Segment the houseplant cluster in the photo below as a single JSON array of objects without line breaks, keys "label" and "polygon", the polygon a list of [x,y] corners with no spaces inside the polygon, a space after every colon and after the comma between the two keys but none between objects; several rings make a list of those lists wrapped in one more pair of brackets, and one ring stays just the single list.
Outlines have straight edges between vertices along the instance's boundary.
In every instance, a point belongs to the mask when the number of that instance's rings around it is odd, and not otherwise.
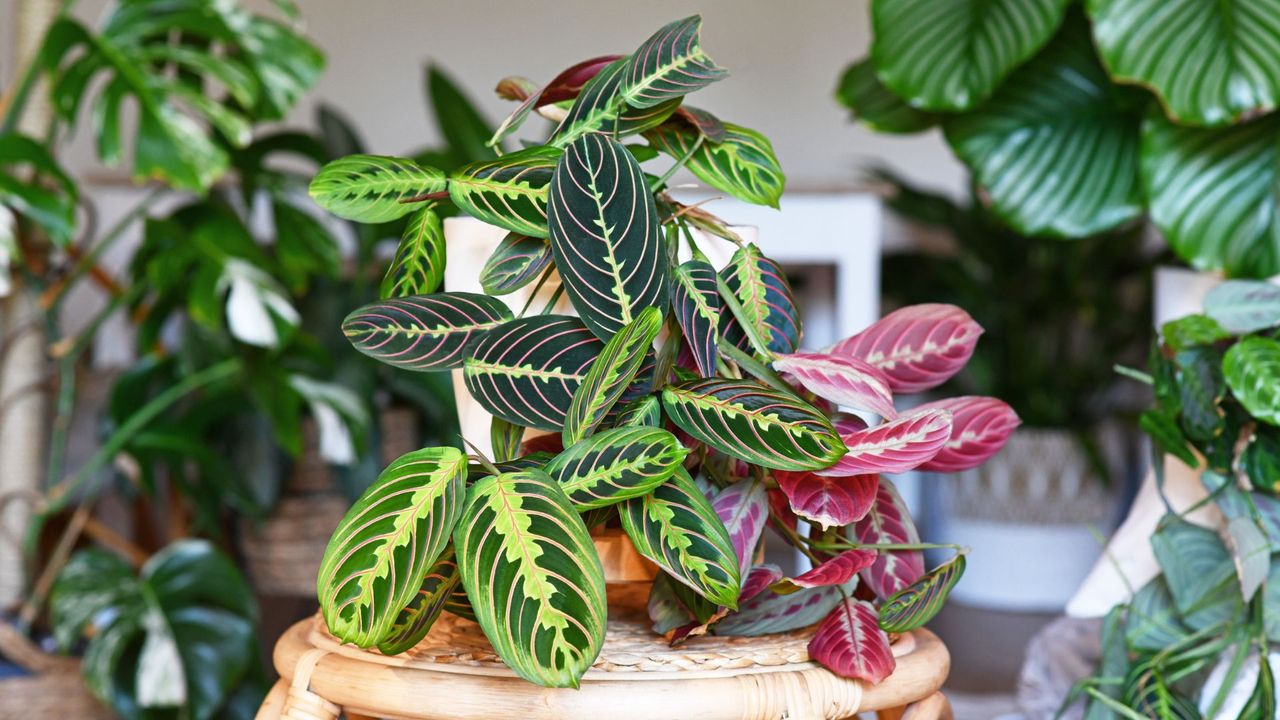
[{"label": "houseplant cluster", "polygon": [[[493,416],[493,458],[448,447],[427,447],[394,460],[339,525],[327,549],[317,589],[324,620],[337,639],[394,655],[417,644],[443,610],[475,618],[502,660],[523,678],[548,687],[574,687],[602,649],[606,614],[604,575],[589,533],[599,525],[619,524],[640,554],[662,568],[648,603],[655,629],[677,642],[704,631],[752,636],[821,623],[809,647],[812,656],[840,675],[879,683],[894,669],[889,636],[918,627],[934,615],[965,567],[962,554],[927,573],[911,520],[887,475],[917,468],[948,472],[974,467],[996,452],[1019,422],[1007,405],[992,398],[959,396],[899,411],[894,398],[936,388],[970,358],[982,329],[960,308],[938,304],[907,307],[822,351],[801,351],[802,329],[790,289],[779,266],[705,210],[680,204],[667,193],[667,181],[682,166],[716,189],[750,202],[776,206],[784,179],[765,137],[684,103],[685,96],[726,76],[699,44],[700,18],[691,16],[660,29],[630,55],[595,58],[572,66],[544,86],[508,77],[498,92],[521,103],[490,140],[496,145],[534,112],[559,119],[549,141],[446,172],[405,158],[356,154],[328,164],[311,183],[312,198],[339,217],[370,224],[412,215],[378,302],[358,309],[342,324],[349,341],[364,354],[412,371],[461,370],[470,395]],[[447,202],[508,233],[480,274],[485,293],[438,292],[448,254],[437,209]],[[791,578],[755,559],[766,524],[814,562],[814,569]],[[556,276],[560,286],[546,306],[512,310],[500,297]],[[713,268],[698,244],[711,235],[739,245],[724,268]],[[656,176],[644,168],[663,155],[674,162]],[[563,292],[576,315],[550,312]]]}]

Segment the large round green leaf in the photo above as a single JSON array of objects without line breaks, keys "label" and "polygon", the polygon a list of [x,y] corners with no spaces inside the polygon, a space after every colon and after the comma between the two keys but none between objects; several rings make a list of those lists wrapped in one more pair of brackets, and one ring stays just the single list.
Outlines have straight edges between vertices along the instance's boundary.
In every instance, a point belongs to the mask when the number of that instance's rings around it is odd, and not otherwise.
[{"label": "large round green leaf", "polygon": [[461,367],[466,350],[488,331],[511,319],[511,311],[499,300],[482,294],[455,292],[390,299],[364,306],[351,313],[344,321],[342,327],[344,334],[357,350],[390,365],[418,371],[449,369]]},{"label": "large round green leaf", "polygon": [[317,596],[327,627],[339,640],[367,648],[387,640],[399,616],[419,592],[429,571],[445,548],[462,510],[467,474],[466,456],[454,447],[434,447],[411,452],[393,461],[343,518],[326,548],[317,580]]},{"label": "large round green leaf", "polygon": [[1196,125],[1222,125],[1276,109],[1280,96],[1280,0],[1223,0],[1215,3],[1198,0],[1088,0],[1087,4],[1100,54],[1117,81],[1137,83],[1156,92],[1174,121]]},{"label": "large round green leaf", "polygon": [[602,507],[645,494],[669,478],[681,465],[687,452],[670,432],[656,427],[622,427],[603,431],[568,447],[544,466],[546,472],[559,483],[575,506],[580,510]]},{"label": "large round green leaf", "polygon": [[450,176],[449,185],[450,198],[463,210],[474,217],[512,232],[544,239],[547,235],[547,189],[561,151],[557,148],[546,146],[536,146],[493,159],[471,163],[457,170]]},{"label": "large round green leaf", "polygon": [[320,170],[310,184],[310,196],[323,208],[342,218],[365,223],[378,223],[394,220],[414,210],[415,206],[409,200],[446,189],[446,177],[438,169],[420,166],[406,158],[371,155],[351,155],[329,163]]},{"label": "large round green leaf", "polygon": [[1224,356],[1222,371],[1233,394],[1254,418],[1273,425],[1280,425],[1280,342],[1264,337],[1249,337],[1233,345]]},{"label": "large round green leaf", "polygon": [[865,58],[850,65],[840,77],[836,90],[836,97],[840,104],[852,111],[854,119],[878,132],[893,133],[915,133],[928,129],[937,123],[936,114],[914,108],[885,87],[877,76],[875,67],[870,58]]},{"label": "large round green leaf", "polygon": [[723,123],[724,137],[719,142],[706,139],[697,145],[701,133],[687,122],[668,122],[644,135],[654,146],[677,160],[686,158],[685,167],[710,186],[744,201],[777,208],[785,183],[785,178],[769,140],[757,131],[727,122]]},{"label": "large round green leaf", "polygon": [[751,381],[713,378],[696,380],[666,386],[662,392],[662,403],[667,416],[684,431],[718,451],[753,464],[781,470],[815,470],[828,468],[847,452],[847,448],[826,417],[796,396]]},{"label": "large round green leaf", "polygon": [[545,315],[517,319],[495,329],[476,345],[464,363],[464,378],[468,391],[488,412],[509,422],[526,427],[558,431],[563,427],[575,392],[593,361],[601,353],[604,344],[591,333],[579,319],[565,316]]},{"label": "large round green leaf", "polygon": [[631,384],[644,364],[663,321],[663,314],[656,307],[642,309],[637,317],[606,342],[601,352],[593,362],[573,396],[564,424],[563,439],[566,447],[590,435]]},{"label": "large round green leaf", "polygon": [[1280,272],[1280,223],[1277,219],[1278,147],[1280,143],[1280,117],[1272,115],[1240,125],[1215,130],[1177,126],[1154,111],[1147,116],[1142,132],[1141,173],[1151,218],[1179,256],[1199,269],[1223,269],[1228,275],[1265,278]]},{"label": "large round green leaf", "polygon": [[741,585],[737,557],[727,530],[708,500],[682,468],[650,494],[627,501],[620,506],[620,516],[624,530],[640,554],[655,562],[672,577],[718,605],[736,610]]},{"label": "large round green leaf", "polygon": [[660,226],[653,199],[644,174],[634,157],[620,144],[604,135],[592,134],[581,137],[565,148],[553,175],[548,217],[550,246],[565,290],[584,323],[602,339],[610,338],[646,307],[666,307],[669,271],[663,249]]},{"label": "large round green leaf", "polygon": [[603,571],[587,529],[560,486],[543,471],[527,470],[483,478],[469,489],[465,510],[454,534],[463,584],[479,624],[503,661],[522,678],[546,687],[577,687],[580,677],[594,661],[603,645],[607,612]]},{"label": "large round green leaf", "polygon": [[1009,72],[1033,55],[1051,37],[1061,21],[1069,0],[878,0],[871,4],[873,31],[872,57],[884,84],[913,107],[937,111],[961,111],[970,109],[992,94]]},{"label": "large round green leaf", "polygon": [[1060,33],[1042,52],[1010,76],[991,99],[972,112],[947,119],[943,126],[948,143],[972,172],[975,180],[989,195],[993,211],[1021,233],[1062,237],[1078,237],[1099,233],[1139,217],[1143,210],[1137,170],[1141,107],[1132,90],[1113,86],[1094,54],[1084,20],[1072,16]]}]

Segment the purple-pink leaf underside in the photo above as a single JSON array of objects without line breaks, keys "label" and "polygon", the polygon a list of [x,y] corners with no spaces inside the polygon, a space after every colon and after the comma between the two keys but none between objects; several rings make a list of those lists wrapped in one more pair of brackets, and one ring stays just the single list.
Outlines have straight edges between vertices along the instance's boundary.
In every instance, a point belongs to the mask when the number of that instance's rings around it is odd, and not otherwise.
[{"label": "purple-pink leaf underside", "polygon": [[952,413],[952,430],[948,440],[934,457],[918,468],[922,470],[938,472],[956,472],[977,467],[999,451],[1022,421],[1008,404],[996,398],[976,396],[963,396],[937,401],[921,406],[921,410],[941,409]]},{"label": "purple-pink leaf underside", "polygon": [[796,353],[778,357],[773,363],[774,369],[786,374],[803,387],[818,396],[839,406],[876,413],[890,420],[897,416],[888,382],[879,370],[856,358],[829,353]]},{"label": "purple-pink leaf underside", "polygon": [[829,468],[816,472],[829,476],[844,476],[873,473],[900,473],[915,468],[934,457],[951,436],[952,414],[945,409],[927,409],[902,416],[897,419],[841,436],[849,451]]},{"label": "purple-pink leaf underside", "polygon": [[774,473],[779,487],[786,497],[793,512],[824,527],[848,525],[864,517],[870,509],[875,499],[879,478],[874,474],[857,475],[842,477],[824,476],[808,472],[779,472]]},{"label": "purple-pink leaf underside", "polygon": [[840,585],[850,582],[863,570],[869,567],[875,562],[877,555],[876,551],[858,548],[845,551],[801,574],[781,582],[781,591],[789,591],[795,588],[807,588]]},{"label": "purple-pink leaf underside", "polygon": [[887,379],[891,390],[896,393],[913,393],[936,387],[957,373],[971,356],[982,329],[965,311],[955,306],[943,304],[923,304],[905,307],[891,313],[861,332],[832,346],[828,352],[861,360],[881,371]]},{"label": "purple-pink leaf underside", "polygon": [[[879,485],[875,503],[867,516],[854,525],[853,532],[859,543],[866,544],[919,544],[918,533],[904,503],[891,482],[882,478]],[[859,572],[861,579],[879,598],[884,599],[917,581],[925,572],[923,554],[917,550],[882,550],[877,553],[875,563]]]},{"label": "purple-pink leaf underside", "polygon": [[896,665],[887,635],[878,627],[878,611],[868,602],[849,599],[837,606],[819,627],[808,648],[811,657],[838,675],[867,681],[877,685],[892,673]]},{"label": "purple-pink leaf underside", "polygon": [[767,490],[763,482],[753,479],[736,482],[719,491],[712,502],[712,507],[727,529],[735,551],[739,559],[741,575],[745,579],[752,565],[755,548],[768,518]]},{"label": "purple-pink leaf underside", "polygon": [[784,574],[779,566],[767,563],[754,566],[747,573],[739,598],[739,604],[743,605],[783,578]]}]

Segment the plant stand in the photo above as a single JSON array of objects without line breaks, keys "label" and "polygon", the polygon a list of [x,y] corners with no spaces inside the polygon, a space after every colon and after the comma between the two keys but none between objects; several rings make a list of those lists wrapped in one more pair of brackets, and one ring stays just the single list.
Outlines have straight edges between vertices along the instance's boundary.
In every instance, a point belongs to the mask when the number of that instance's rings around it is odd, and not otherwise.
[{"label": "plant stand", "polygon": [[810,660],[806,648],[812,630],[749,638],[700,636],[675,649],[653,633],[644,617],[633,613],[609,621],[606,643],[600,657],[583,678],[580,690],[540,688],[519,678],[498,660],[477,624],[446,614],[440,618],[427,638],[410,652],[395,657],[342,645],[329,635],[318,617],[295,624],[276,644],[273,663],[282,676],[257,714],[258,720],[332,720],[345,711],[347,718],[411,718],[425,720],[469,720],[516,717],[538,720],[606,717],[610,720],[668,720],[673,717],[694,717],[706,720],[834,720],[872,711],[882,720],[949,720],[950,705],[939,689],[949,669],[949,653],[936,635],[922,629],[903,636],[892,646],[898,663],[895,673],[876,687],[838,677]]}]

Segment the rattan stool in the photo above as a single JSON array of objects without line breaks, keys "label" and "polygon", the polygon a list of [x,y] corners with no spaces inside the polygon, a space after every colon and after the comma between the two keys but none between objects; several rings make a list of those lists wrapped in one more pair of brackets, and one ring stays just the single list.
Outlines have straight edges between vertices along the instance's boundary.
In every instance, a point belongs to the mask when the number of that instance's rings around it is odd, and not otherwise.
[{"label": "rattan stool", "polygon": [[499,662],[477,624],[445,613],[426,639],[407,653],[392,657],[339,644],[316,618],[297,623],[276,643],[273,662],[282,677],[259,710],[257,720],[332,720],[344,711],[349,719],[384,718],[424,720],[540,720],[563,719],[616,720],[833,720],[874,712],[880,720],[950,720],[951,709],[940,688],[949,670],[949,654],[939,638],[924,629],[904,635],[892,646],[898,663],[894,674],[876,687],[839,677],[811,661],[805,648],[812,630],[749,638],[701,636],[673,649],[649,630],[647,619],[635,615],[610,620],[604,649],[577,689],[544,689],[521,680]]}]

